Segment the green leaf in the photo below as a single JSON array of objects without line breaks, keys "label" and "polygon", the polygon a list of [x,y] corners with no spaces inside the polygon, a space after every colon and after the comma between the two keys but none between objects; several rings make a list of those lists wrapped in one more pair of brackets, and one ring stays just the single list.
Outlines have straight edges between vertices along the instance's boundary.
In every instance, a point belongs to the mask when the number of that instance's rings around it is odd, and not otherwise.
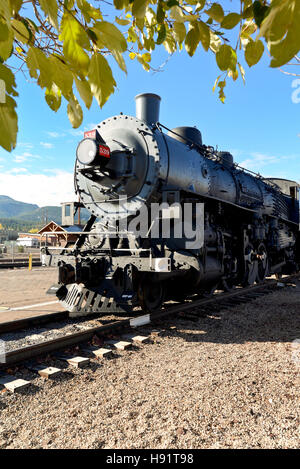
[{"label": "green leaf", "polygon": [[104,21],[100,22],[97,22],[92,30],[96,33],[98,39],[103,46],[112,51],[125,52],[127,48],[127,43],[125,38],[118,28],[114,24]]},{"label": "green leaf", "polygon": [[59,88],[64,96],[67,98],[70,94],[72,90],[73,82],[73,75],[71,71],[57,56],[52,56],[48,59],[51,64],[52,74],[53,80]]},{"label": "green leaf", "polygon": [[235,13],[230,13],[224,18],[221,24],[221,27],[225,29],[232,29],[240,22],[241,18],[241,17],[239,14]]},{"label": "green leaf", "polygon": [[87,72],[89,63],[89,57],[82,47],[88,48],[89,44],[89,39],[87,34],[83,27],[79,24],[73,16],[67,12],[65,12],[62,19],[61,26],[61,33],[59,37],[60,40],[63,41],[63,51],[65,56],[71,63]]},{"label": "green leaf", "polygon": [[61,92],[57,86],[54,82],[51,88],[52,89],[46,88],[45,94],[45,98],[47,103],[51,109],[55,112],[57,112],[61,105]]},{"label": "green leaf", "polygon": [[165,12],[163,8],[163,4],[162,1],[159,1],[158,4],[156,18],[157,16],[157,23],[161,24],[162,23],[164,22],[165,18]]},{"label": "green leaf", "polygon": [[23,0],[10,0],[10,2],[12,10],[13,15],[16,15],[19,11],[23,3]]},{"label": "green leaf", "polygon": [[144,18],[149,1],[150,0],[133,0],[132,7],[132,15],[136,18]]},{"label": "green leaf", "polygon": [[75,75],[75,80],[76,86],[81,98],[84,102],[87,108],[90,109],[92,103],[93,97],[91,90],[90,85],[86,80],[82,80],[78,79]]},{"label": "green leaf", "polygon": [[248,65],[250,67],[258,63],[262,56],[264,51],[264,46],[262,42],[263,41],[258,40],[256,41],[249,41],[245,49],[245,58]]},{"label": "green leaf", "polygon": [[13,29],[14,35],[18,41],[22,42],[23,44],[27,44],[30,40],[32,36],[31,32],[26,26],[23,22],[15,19],[13,19],[11,23]]},{"label": "green leaf", "polygon": [[78,101],[74,95],[70,97],[68,106],[67,107],[67,111],[68,117],[73,127],[73,128],[77,128],[81,125],[83,118],[83,112],[81,107]]},{"label": "green leaf", "polygon": [[225,71],[229,69],[235,69],[236,64],[237,60],[236,54],[232,47],[226,44],[222,44],[216,53],[216,58],[217,64],[220,69],[220,70]]},{"label": "green leaf", "polygon": [[15,148],[16,144],[17,135],[18,129],[18,119],[16,111],[16,103],[14,99],[9,96],[6,96],[6,102],[0,105],[0,126],[1,130],[0,135],[0,145],[6,150],[10,152]]},{"label": "green leaf", "polygon": [[6,22],[0,20],[0,42],[5,41],[8,39],[9,34],[9,30],[8,26]]},{"label": "green leaf", "polygon": [[10,2],[6,0],[0,0],[0,15],[1,15],[8,21],[10,20],[11,16],[11,11]]},{"label": "green leaf", "polygon": [[188,32],[185,39],[185,48],[188,53],[191,57],[193,56],[197,48],[200,41],[200,32],[197,23],[193,23],[192,25],[191,23],[191,28]]},{"label": "green leaf", "polygon": [[270,7],[266,5],[262,5],[260,1],[255,1],[253,4],[253,12],[255,21],[258,27],[260,27],[262,22],[264,19],[268,14],[270,10]]},{"label": "green leaf", "polygon": [[58,20],[58,5],[57,0],[39,0],[40,5],[45,14],[49,19],[50,24],[56,28],[57,30],[59,29]]},{"label": "green leaf", "polygon": [[13,73],[9,68],[2,64],[0,64],[0,79],[4,81],[7,93],[11,94],[14,96],[18,96],[18,94],[15,89],[16,87],[15,75]]},{"label": "green leaf", "polygon": [[5,23],[6,22],[0,20],[0,35],[1,33],[0,40],[0,61],[4,61],[8,59],[11,55],[13,51],[13,45],[14,35],[10,23],[9,25]]},{"label": "green leaf", "polygon": [[207,10],[204,11],[208,16],[217,22],[221,23],[224,17],[224,13],[223,9],[221,5],[217,3],[213,3],[211,7]]},{"label": "green leaf", "polygon": [[114,91],[114,87],[117,85],[113,77],[111,69],[108,64],[107,60],[99,53],[92,56],[88,73],[89,81],[91,86],[91,90],[98,102],[100,107],[104,107],[103,106],[109,97]]},{"label": "green leaf", "polygon": [[158,34],[156,42],[156,44],[160,45],[161,44],[165,41],[167,33],[167,32],[165,24],[162,24],[158,26]]},{"label": "green leaf", "polygon": [[26,61],[29,72],[31,77],[38,79],[38,83],[42,88],[46,87],[51,88],[52,84],[52,69],[50,66],[50,62],[45,55],[40,49],[34,47],[30,47],[27,56]]}]

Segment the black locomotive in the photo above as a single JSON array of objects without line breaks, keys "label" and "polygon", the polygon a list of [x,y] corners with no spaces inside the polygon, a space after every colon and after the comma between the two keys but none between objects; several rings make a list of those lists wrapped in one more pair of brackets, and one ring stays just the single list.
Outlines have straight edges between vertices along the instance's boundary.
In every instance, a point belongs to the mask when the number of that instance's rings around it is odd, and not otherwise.
[{"label": "black locomotive", "polygon": [[298,183],[281,179],[265,179],[238,166],[229,152],[217,151],[203,144],[200,131],[193,127],[179,127],[171,130],[159,123],[160,96],[148,93],[136,97],[136,117],[121,114],[105,120],[85,136],[78,146],[75,167],[75,188],[81,205],[88,209],[91,216],[75,244],[55,253],[44,247],[44,258],[48,265],[57,265],[59,269],[59,283],[52,288],[63,305],[73,316],[104,312],[126,313],[139,305],[146,311],[151,312],[159,308],[164,301],[183,299],[191,295],[207,293],[217,288],[228,290],[237,285],[248,285],[262,281],[271,273],[290,273],[298,269],[299,255],[299,208]]}]

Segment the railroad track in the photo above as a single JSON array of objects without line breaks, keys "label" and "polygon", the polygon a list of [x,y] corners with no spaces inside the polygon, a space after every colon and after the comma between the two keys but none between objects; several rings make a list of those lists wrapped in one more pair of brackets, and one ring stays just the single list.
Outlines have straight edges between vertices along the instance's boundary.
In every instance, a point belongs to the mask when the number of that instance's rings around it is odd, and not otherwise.
[{"label": "railroad track", "polygon": [[[134,343],[145,343],[150,337],[139,335],[136,331],[138,327],[158,321],[172,315],[180,314],[184,318],[191,320],[196,320],[205,314],[224,308],[229,308],[239,304],[249,302],[299,278],[300,274],[285,277],[279,281],[270,279],[261,284],[245,288],[237,288],[230,292],[214,294],[206,298],[194,299],[178,304],[167,304],[159,311],[152,314],[142,314],[138,313],[134,316],[116,320],[112,320],[106,324],[99,324],[90,328],[58,337],[35,344],[7,351],[5,355],[5,363],[0,363],[0,384],[12,391],[28,386],[30,382],[21,380],[1,373],[1,371],[20,363],[31,370],[35,371],[44,377],[51,377],[61,371],[60,369],[36,365],[32,360],[46,355],[53,354],[60,360],[64,360],[71,366],[85,366],[90,360],[86,355],[99,358],[111,355],[114,348],[123,350],[129,347]],[[0,339],[2,334],[46,323],[66,319],[67,312],[60,312],[52,315],[50,314],[14,321],[0,325]],[[82,346],[83,356],[76,356],[60,352],[78,345]],[[101,348],[88,345],[95,336],[101,339],[104,344]],[[116,340],[108,339],[113,336],[122,336]]]},{"label": "railroad track", "polygon": [[[0,263],[0,269],[8,269],[17,268],[28,267],[29,263],[29,261],[28,259],[24,260],[23,259],[21,260],[13,260],[15,261],[1,260]],[[42,266],[42,264],[40,260],[38,259],[33,259],[32,262],[32,266],[34,267],[38,267]]]}]

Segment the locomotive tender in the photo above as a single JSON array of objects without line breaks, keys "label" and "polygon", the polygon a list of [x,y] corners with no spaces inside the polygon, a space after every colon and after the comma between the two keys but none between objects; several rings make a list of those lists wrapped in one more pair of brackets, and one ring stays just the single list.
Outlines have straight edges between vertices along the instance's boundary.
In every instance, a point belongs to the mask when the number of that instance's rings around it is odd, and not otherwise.
[{"label": "locomotive tender", "polygon": [[298,183],[281,179],[265,179],[238,166],[229,152],[218,151],[203,144],[200,131],[194,127],[178,127],[171,130],[159,123],[160,96],[149,93],[136,96],[136,117],[121,114],[104,120],[94,130],[85,133],[85,138],[78,144],[74,178],[76,192],[82,205],[90,211],[91,216],[75,244],[54,252],[45,246],[44,255],[47,265],[57,265],[59,269],[59,283],[50,289],[73,317],[93,313],[125,313],[140,305],[146,312],[154,312],[165,300],[180,300],[192,295],[208,293],[217,288],[228,290],[237,285],[248,285],[262,281],[271,273],[289,273],[297,270],[299,259],[299,208]]}]

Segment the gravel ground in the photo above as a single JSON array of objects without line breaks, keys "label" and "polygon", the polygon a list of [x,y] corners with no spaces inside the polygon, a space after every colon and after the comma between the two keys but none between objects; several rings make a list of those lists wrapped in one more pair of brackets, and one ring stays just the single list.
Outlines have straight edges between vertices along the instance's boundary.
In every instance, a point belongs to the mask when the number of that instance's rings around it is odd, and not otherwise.
[{"label": "gravel ground", "polygon": [[[250,303],[201,318],[196,322],[186,321],[179,317],[155,326],[158,331],[151,334],[152,342],[133,351],[119,352],[117,358],[96,362],[84,370],[68,370],[59,380],[43,382],[41,378],[35,379],[33,389],[17,396],[5,392],[0,394],[0,448],[177,448],[299,448],[299,394],[300,344],[292,341],[300,338],[300,283],[296,288],[286,288]],[[21,368],[17,373],[24,376],[24,372]]]},{"label": "gravel ground", "polygon": [[110,323],[118,319],[124,320],[125,316],[121,317],[105,316],[105,319],[98,320],[93,318],[85,319],[78,318],[70,319],[58,322],[52,322],[40,327],[34,327],[30,329],[7,333],[0,335],[0,339],[5,342],[5,351],[10,351],[56,339],[57,338],[72,334]]}]

